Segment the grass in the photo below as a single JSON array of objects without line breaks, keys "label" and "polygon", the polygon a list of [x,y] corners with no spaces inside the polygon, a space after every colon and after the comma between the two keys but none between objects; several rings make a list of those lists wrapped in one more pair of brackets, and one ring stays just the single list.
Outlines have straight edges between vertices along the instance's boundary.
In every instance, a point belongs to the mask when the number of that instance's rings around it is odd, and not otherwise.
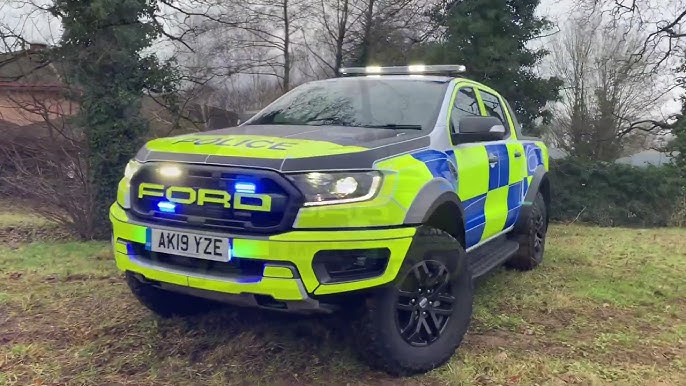
[{"label": "grass", "polygon": [[668,385],[686,384],[686,244],[686,229],[635,230],[553,225],[550,232],[545,261],[539,269],[525,273],[500,270],[478,283],[473,322],[464,342],[450,363],[425,375],[399,380],[371,370],[356,358],[348,326],[335,317],[302,318],[228,308],[203,316],[159,321],[133,299],[112,263],[108,242],[39,242],[9,246],[0,244],[0,385],[125,385],[342,384],[560,385],[569,384]]},{"label": "grass", "polygon": [[4,201],[0,199],[0,227],[4,228],[15,227],[27,227],[25,226],[40,227],[47,226],[53,224],[48,220],[44,219],[44,218],[33,213],[26,204],[19,200]]}]

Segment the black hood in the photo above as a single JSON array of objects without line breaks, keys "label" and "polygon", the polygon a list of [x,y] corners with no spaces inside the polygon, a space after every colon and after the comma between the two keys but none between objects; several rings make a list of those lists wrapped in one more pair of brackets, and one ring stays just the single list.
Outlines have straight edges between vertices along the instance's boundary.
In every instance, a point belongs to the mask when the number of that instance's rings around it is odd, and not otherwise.
[{"label": "black hood", "polygon": [[293,171],[335,169],[370,169],[376,160],[389,157],[429,146],[429,138],[426,131],[332,126],[288,125],[244,125],[240,126],[155,140],[148,143],[135,157],[141,161],[173,161],[267,168],[282,171]]}]

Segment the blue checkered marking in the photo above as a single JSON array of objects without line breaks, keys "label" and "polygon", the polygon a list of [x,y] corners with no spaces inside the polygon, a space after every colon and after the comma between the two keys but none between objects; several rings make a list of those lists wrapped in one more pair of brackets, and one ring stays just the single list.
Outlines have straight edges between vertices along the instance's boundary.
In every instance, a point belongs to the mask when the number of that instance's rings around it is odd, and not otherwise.
[{"label": "blue checkered marking", "polygon": [[494,155],[499,156],[499,161],[489,169],[489,190],[493,190],[502,187],[507,186],[509,182],[509,158],[507,146],[504,144],[497,144],[493,145],[486,145],[485,147],[489,156]]},{"label": "blue checkered marking", "polygon": [[443,152],[436,150],[428,149],[430,150],[425,150],[411,154],[414,158],[424,163],[429,171],[430,171],[433,177],[446,179],[452,186],[455,192],[457,189],[457,179],[455,174],[451,172],[450,164],[451,162],[455,170],[457,170],[456,165],[456,160],[453,151]]},{"label": "blue checkered marking", "polygon": [[505,228],[507,228],[515,224],[521,207],[521,203],[523,199],[524,190],[524,186],[527,179],[516,183],[509,186],[507,203],[508,205],[508,214],[506,219]]},{"label": "blue checkered marking", "polygon": [[485,226],[485,212],[486,194],[483,194],[467,200],[463,202],[465,213],[466,243],[468,248],[480,242]]},{"label": "blue checkered marking", "polygon": [[528,176],[532,176],[538,166],[543,164],[543,159],[542,150],[534,143],[529,142],[523,144],[524,149],[524,153],[526,157],[527,169]]},{"label": "blue checkered marking", "polygon": [[[508,215],[506,219],[505,229],[515,224],[521,208],[521,203],[528,188],[528,182],[526,178],[516,183],[509,185],[509,154],[506,144],[485,145],[488,155],[494,154],[499,157],[499,162],[489,170],[489,191],[503,187],[508,186]],[[457,181],[450,168],[449,163],[457,168],[457,164],[453,149],[446,152],[430,149],[411,154],[414,158],[424,163],[433,177],[446,179],[457,192]],[[467,200],[463,202],[466,220],[466,243],[468,248],[480,242],[485,226],[485,211],[486,193]],[[533,143],[523,143],[524,151],[526,155],[528,175],[532,175],[538,165],[543,163],[541,149]]]}]

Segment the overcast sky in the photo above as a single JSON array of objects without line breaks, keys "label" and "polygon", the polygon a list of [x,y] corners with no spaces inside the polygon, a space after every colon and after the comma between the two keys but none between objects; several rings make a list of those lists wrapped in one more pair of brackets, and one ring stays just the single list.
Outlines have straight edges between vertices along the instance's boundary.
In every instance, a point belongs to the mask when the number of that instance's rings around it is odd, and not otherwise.
[{"label": "overcast sky", "polygon": [[[21,6],[26,2],[15,0],[0,0],[0,24],[6,25],[15,30],[23,30],[25,36],[31,41],[53,44],[58,39],[60,32],[60,24],[58,20],[49,17],[43,13],[31,12],[30,6]],[[537,12],[547,17],[557,24],[563,24],[573,10],[578,1],[574,0],[542,0]],[[660,6],[654,8],[670,14],[678,10],[679,4],[683,4],[683,0],[641,0],[642,4],[653,4]],[[662,114],[666,116],[678,111],[680,107],[680,103],[674,100],[683,92],[679,89],[666,98],[665,102],[660,109]],[[536,43],[539,44],[548,44],[554,36]],[[38,0],[49,4],[51,0]]]}]

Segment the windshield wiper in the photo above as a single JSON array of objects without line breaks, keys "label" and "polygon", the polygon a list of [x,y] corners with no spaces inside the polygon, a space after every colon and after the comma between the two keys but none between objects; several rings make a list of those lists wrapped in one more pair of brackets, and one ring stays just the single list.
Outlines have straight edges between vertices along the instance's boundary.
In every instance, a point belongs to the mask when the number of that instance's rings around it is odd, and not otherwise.
[{"label": "windshield wiper", "polygon": [[304,122],[305,125],[320,126],[329,126],[336,125],[336,126],[340,125],[344,125],[342,121],[340,119],[336,118],[317,118],[315,119],[311,119]]},{"label": "windshield wiper", "polygon": [[376,125],[354,124],[347,123],[340,120],[336,118],[320,118],[316,119],[312,119],[304,122],[305,125],[319,126],[344,126],[349,127],[372,128],[386,129],[401,130],[421,130],[422,126],[418,125],[396,124],[393,123]]},{"label": "windshield wiper", "polygon": [[390,123],[392,124],[374,125],[365,125],[361,127],[372,128],[388,129],[401,130],[421,130],[423,126],[419,125],[397,124],[396,124]]}]

